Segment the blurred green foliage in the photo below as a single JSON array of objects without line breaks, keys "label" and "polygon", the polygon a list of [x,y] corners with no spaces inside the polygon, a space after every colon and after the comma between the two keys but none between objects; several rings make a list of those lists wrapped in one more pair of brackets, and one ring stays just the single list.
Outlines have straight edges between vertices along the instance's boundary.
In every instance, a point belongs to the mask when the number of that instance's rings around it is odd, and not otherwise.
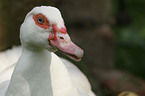
[{"label": "blurred green foliage", "polygon": [[[145,0],[125,0],[126,6],[126,12],[130,15],[131,19],[131,23],[128,25],[120,26],[118,25],[114,27],[115,41],[115,63],[117,68],[131,72],[136,75],[140,76],[145,79],[145,43]],[[114,16],[119,12],[118,8],[119,0],[114,0],[113,3],[114,4],[113,8],[113,12]]]}]

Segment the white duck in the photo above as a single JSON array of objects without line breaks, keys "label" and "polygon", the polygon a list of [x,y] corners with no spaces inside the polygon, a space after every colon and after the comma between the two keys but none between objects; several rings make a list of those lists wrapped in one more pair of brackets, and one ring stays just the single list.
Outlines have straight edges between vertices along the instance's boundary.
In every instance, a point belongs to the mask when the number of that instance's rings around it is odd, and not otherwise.
[{"label": "white duck", "polygon": [[[64,54],[77,61],[79,61],[83,55],[83,50],[76,46],[71,40],[68,34],[67,34],[63,19],[62,19],[60,11],[57,8],[49,6],[43,6],[39,7],[36,7],[31,10],[27,15],[20,29],[20,37],[22,45],[22,55],[21,52],[21,48],[14,48],[11,50],[4,53],[0,53],[1,58],[2,57],[7,54],[9,60],[12,58],[15,60],[12,60],[11,64],[3,66],[0,70],[0,96],[94,96],[96,95],[92,92],[91,87],[85,75],[74,65],[70,62],[64,59],[59,58],[58,56],[53,53],[54,51],[59,50],[63,52]],[[19,56],[20,53],[21,55],[17,63],[12,65],[10,65],[16,61]],[[13,57],[8,56],[9,55],[13,54],[18,53]],[[4,58],[2,58],[0,63],[5,62]]]}]

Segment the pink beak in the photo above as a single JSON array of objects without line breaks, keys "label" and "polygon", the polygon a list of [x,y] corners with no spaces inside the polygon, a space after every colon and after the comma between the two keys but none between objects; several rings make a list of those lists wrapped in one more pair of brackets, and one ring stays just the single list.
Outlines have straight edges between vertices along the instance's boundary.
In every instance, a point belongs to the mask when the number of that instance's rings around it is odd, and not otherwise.
[{"label": "pink beak", "polygon": [[83,55],[84,51],[72,42],[69,36],[66,31],[66,28],[65,27],[60,29],[58,29],[54,24],[53,28],[53,32],[50,34],[49,38],[51,45],[55,47],[67,56],[72,59],[76,61],[80,61]]}]

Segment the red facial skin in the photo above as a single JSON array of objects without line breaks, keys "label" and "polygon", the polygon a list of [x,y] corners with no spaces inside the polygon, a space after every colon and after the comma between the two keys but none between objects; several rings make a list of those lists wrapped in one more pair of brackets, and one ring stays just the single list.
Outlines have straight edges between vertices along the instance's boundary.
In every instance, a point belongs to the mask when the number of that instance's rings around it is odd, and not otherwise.
[{"label": "red facial skin", "polygon": [[49,34],[49,39],[52,40],[57,40],[56,32],[57,33],[58,32],[62,32],[60,33],[66,34],[67,33],[66,28],[65,26],[63,29],[63,26],[60,30],[56,25],[57,24],[53,24],[52,27],[52,31],[50,35]]},{"label": "red facial skin", "polygon": [[[39,15],[34,15],[33,18],[36,24],[37,25],[42,28],[44,29],[48,29],[50,26],[49,22],[46,17],[42,14],[37,14]],[[66,28],[65,26],[60,29],[58,28],[56,24],[53,24],[52,26],[52,30],[50,35],[49,36],[49,40],[57,40],[56,32],[57,33],[58,32],[62,32],[60,33],[66,34],[67,33]],[[44,22],[45,23],[39,23],[38,20],[39,17],[43,18]]]},{"label": "red facial skin", "polygon": [[[36,24],[37,25],[42,28],[44,29],[48,29],[50,27],[49,22],[46,17],[42,14],[37,14],[39,15],[34,15],[33,18]],[[39,17],[43,18],[44,22],[45,23],[39,23],[38,20]]]}]

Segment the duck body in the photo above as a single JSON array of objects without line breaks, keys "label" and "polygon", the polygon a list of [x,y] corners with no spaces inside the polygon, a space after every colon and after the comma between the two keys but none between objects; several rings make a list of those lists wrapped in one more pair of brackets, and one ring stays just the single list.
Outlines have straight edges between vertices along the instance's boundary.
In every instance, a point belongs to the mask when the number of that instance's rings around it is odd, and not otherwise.
[{"label": "duck body", "polygon": [[[4,68],[2,72],[1,70],[0,79],[0,87],[1,91],[0,92],[1,96],[6,96],[5,94],[7,90],[8,86],[10,86],[14,87],[15,84],[15,89],[9,87],[10,93],[7,93],[8,96],[14,96],[9,94],[15,93],[15,96],[19,96],[24,92],[22,96],[40,96],[41,93],[43,96],[71,96],[70,93],[74,93],[71,91],[75,91],[76,94],[72,94],[72,96],[95,96],[93,92],[91,91],[91,87],[85,75],[73,64],[67,60],[59,57],[52,52],[50,52],[46,50],[45,51],[41,53],[37,52],[30,52],[27,54],[23,54],[20,57],[21,51],[21,47],[16,47],[9,51],[13,57],[16,52],[18,54],[14,57],[19,59],[18,63],[17,64],[10,64],[10,62],[9,61],[9,65],[5,66],[5,70]],[[34,62],[35,65],[30,64],[31,66],[32,67],[28,66],[28,69],[25,65],[29,63],[25,63],[23,68],[21,62],[25,62],[23,60],[27,61],[28,62]],[[36,93],[32,95],[30,91],[30,85],[28,84],[32,84],[32,81],[35,86],[31,88],[34,90],[36,90],[36,92],[32,92],[32,93]],[[11,78],[14,78],[12,85],[9,85],[10,83],[12,72],[14,75],[13,71],[18,75],[16,75]],[[46,85],[47,83],[48,85],[50,88],[44,88],[43,86]],[[40,71],[40,69],[44,70],[45,69],[47,74],[40,73],[42,72],[46,73],[44,71]],[[28,77],[32,77],[34,79],[31,79],[27,81]],[[51,78],[49,77],[49,80],[46,76],[51,76]],[[42,82],[41,88],[40,86],[40,81]],[[16,60],[12,62],[17,62],[17,59],[14,59]],[[19,62],[20,63],[20,66],[15,66],[18,65]],[[46,65],[44,62],[44,58],[46,63]],[[33,70],[35,73],[32,74]],[[48,92],[49,93],[45,93],[44,95],[44,92]],[[22,53],[27,53],[28,52],[24,52]],[[38,80],[38,78],[41,79],[41,80]],[[84,95],[79,95],[79,94],[83,94]],[[3,53],[7,53],[9,52],[5,52]],[[35,68],[34,70],[34,66],[36,66]],[[25,71],[25,69],[24,67],[27,69]],[[14,71],[14,67],[16,71]],[[45,80],[46,77],[47,82]],[[31,54],[29,53],[33,53],[34,54]],[[43,60],[40,60],[42,58]],[[38,62],[39,59],[40,62]],[[47,69],[50,68],[50,70]],[[40,63],[42,64],[37,64]],[[44,90],[39,90],[42,89]],[[52,91],[47,91],[50,90]],[[66,94],[65,92],[66,90]]]},{"label": "duck body", "polygon": [[[0,69],[0,96],[95,96],[91,89],[90,83],[88,81],[85,75],[74,65],[70,62],[64,59],[59,58],[59,57],[52,52],[56,51],[58,49],[62,51],[68,56],[73,59],[78,61],[82,57],[83,51],[73,43],[72,42],[66,31],[63,20],[58,9],[53,7],[47,6],[40,6],[42,7],[37,7],[28,13],[24,22],[21,27],[20,33],[20,37],[22,45],[22,51],[21,56],[17,55],[19,59],[16,64],[9,64],[7,68],[3,68],[2,72]],[[12,61],[16,63],[16,60]]]}]

